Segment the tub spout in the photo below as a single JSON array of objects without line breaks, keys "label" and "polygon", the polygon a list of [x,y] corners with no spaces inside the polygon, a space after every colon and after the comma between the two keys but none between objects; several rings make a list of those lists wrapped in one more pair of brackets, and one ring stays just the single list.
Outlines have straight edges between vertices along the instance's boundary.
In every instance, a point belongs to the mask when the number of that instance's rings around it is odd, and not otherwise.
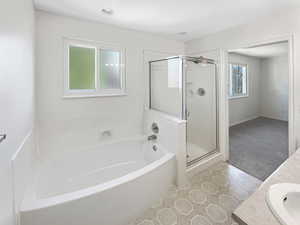
[{"label": "tub spout", "polygon": [[157,140],[157,136],[153,134],[153,135],[148,136],[148,141]]}]

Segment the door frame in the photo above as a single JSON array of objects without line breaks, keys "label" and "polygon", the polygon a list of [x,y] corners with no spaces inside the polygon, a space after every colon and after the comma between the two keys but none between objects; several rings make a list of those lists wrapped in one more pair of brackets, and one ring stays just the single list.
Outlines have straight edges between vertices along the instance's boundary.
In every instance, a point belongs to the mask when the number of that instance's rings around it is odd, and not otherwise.
[{"label": "door frame", "polygon": [[229,62],[228,57],[228,53],[233,49],[246,48],[256,46],[269,44],[286,41],[288,42],[288,55],[289,77],[289,86],[288,121],[288,146],[289,156],[291,156],[296,150],[295,123],[295,117],[294,119],[295,111],[295,102],[294,95],[295,97],[294,70],[294,34],[277,37],[266,40],[262,40],[251,43],[244,45],[236,46],[235,48],[227,49],[221,49],[220,63],[223,64],[223,74],[225,77],[226,86],[225,84],[221,90],[223,91],[222,96],[222,102],[225,104],[222,118],[224,119],[224,126],[222,130],[222,140],[224,137],[224,145],[225,143],[223,154],[223,158],[225,161],[229,160],[229,101],[228,97],[229,73],[228,66]]}]

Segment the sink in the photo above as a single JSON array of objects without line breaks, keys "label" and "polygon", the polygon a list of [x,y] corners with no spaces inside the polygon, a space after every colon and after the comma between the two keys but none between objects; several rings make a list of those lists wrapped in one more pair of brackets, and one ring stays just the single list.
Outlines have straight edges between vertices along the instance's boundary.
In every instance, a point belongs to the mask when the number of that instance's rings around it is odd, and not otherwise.
[{"label": "sink", "polygon": [[286,225],[300,225],[300,184],[286,183],[280,183],[271,186],[267,192],[266,201],[271,211],[281,224]]}]

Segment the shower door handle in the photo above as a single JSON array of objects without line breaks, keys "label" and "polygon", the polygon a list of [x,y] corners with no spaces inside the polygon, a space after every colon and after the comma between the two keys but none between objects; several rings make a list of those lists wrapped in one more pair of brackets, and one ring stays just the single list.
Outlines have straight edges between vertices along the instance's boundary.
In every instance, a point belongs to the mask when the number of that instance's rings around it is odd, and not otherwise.
[{"label": "shower door handle", "polygon": [[204,96],[206,92],[204,88],[198,88],[197,92],[199,96]]},{"label": "shower door handle", "polygon": [[186,111],[186,117],[187,119],[190,115],[190,113],[187,109]]},{"label": "shower door handle", "polygon": [[1,134],[0,137],[0,143],[4,141],[5,140],[7,135],[5,134]]}]

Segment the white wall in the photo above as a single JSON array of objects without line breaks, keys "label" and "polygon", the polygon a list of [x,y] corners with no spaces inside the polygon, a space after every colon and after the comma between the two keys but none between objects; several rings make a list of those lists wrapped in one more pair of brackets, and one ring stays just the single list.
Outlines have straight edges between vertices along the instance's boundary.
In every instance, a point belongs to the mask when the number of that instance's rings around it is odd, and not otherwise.
[{"label": "white wall", "polygon": [[287,121],[288,119],[288,86],[289,74],[288,55],[283,55],[281,56],[274,57],[263,59],[261,61],[261,79],[260,86],[261,90],[260,99],[260,115],[265,117]]},{"label": "white wall", "polygon": [[[113,26],[54,15],[43,12],[37,12],[37,105],[39,137],[39,149],[41,153],[76,149],[90,145],[94,145],[102,141],[101,136],[101,130],[111,129],[113,138],[125,136],[130,136],[142,132],[143,124],[143,113],[145,102],[145,90],[146,78],[143,72],[143,50],[149,50],[163,52],[173,52],[183,53],[184,47],[182,42],[174,41],[165,39],[145,33],[132,31],[118,28]],[[87,40],[91,40],[120,45],[126,48],[126,54],[127,96],[119,97],[106,97],[71,99],[62,99],[63,87],[63,37],[77,38]]]},{"label": "white wall", "polygon": [[241,54],[230,53],[228,60],[231,63],[238,63],[247,64],[248,68],[248,86],[249,88],[247,97],[238,98],[234,98],[229,100],[229,119],[230,125],[234,125],[245,121],[251,119],[258,117],[260,113],[260,78],[261,74],[260,67],[260,59],[254,57],[239,55]]},{"label": "white wall", "polygon": [[0,109],[0,133],[5,133],[8,135],[6,140],[0,144],[0,225],[11,225],[14,223],[13,202],[14,196],[13,191],[12,180],[11,159],[18,149],[21,150],[23,144],[27,146],[24,141],[31,139],[24,139],[29,136],[33,128],[34,120],[34,62],[33,57],[34,49],[34,14],[32,0],[10,0],[8,1],[1,1],[0,14]]},{"label": "white wall", "polygon": [[300,90],[300,64],[296,62],[300,61],[300,9],[295,9],[288,12],[282,12],[282,14],[277,14],[268,18],[254,22],[254,23],[233,28],[207,36],[203,38],[190,41],[186,43],[186,50],[187,54],[209,51],[215,49],[223,49],[225,50],[241,48],[253,44],[264,41],[270,41],[275,40],[280,37],[293,34],[294,38],[293,41],[294,49],[293,53],[294,57],[294,87],[295,91],[294,95],[295,107],[294,115],[295,123],[295,133],[298,143],[300,140]]}]

